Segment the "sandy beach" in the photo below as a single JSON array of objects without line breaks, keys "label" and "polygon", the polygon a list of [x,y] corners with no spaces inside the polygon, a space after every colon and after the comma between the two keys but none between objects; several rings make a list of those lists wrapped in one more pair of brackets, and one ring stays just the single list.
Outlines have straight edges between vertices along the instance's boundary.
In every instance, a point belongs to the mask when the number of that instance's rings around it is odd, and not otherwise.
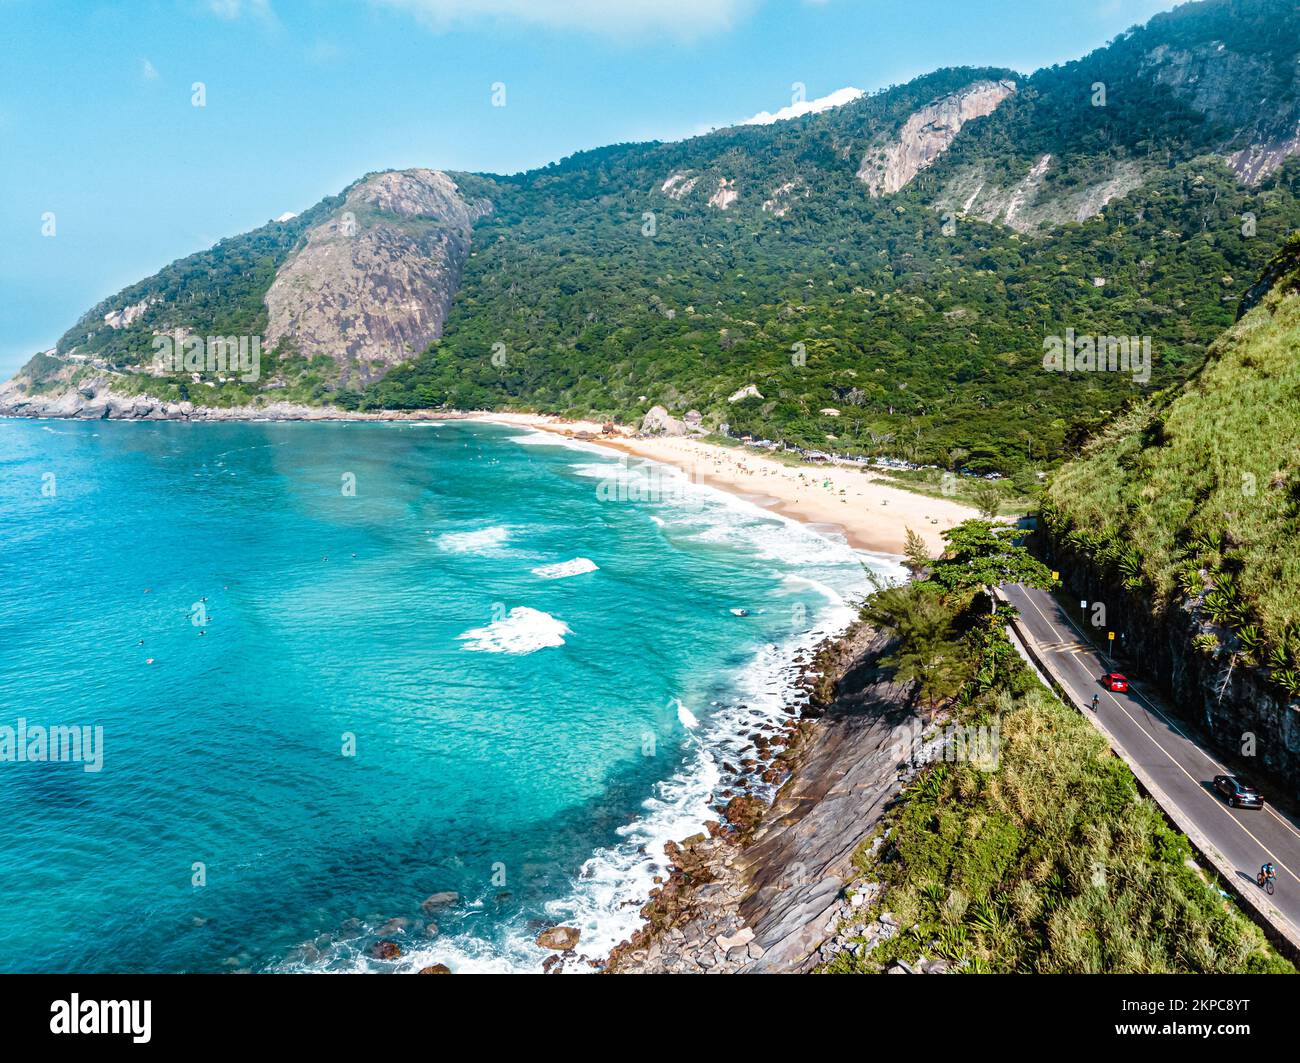
[{"label": "sandy beach", "polygon": [[569,421],[554,416],[510,413],[479,413],[464,415],[471,419],[527,427],[604,445],[621,452],[675,466],[696,481],[734,493],[782,515],[831,532],[840,532],[854,548],[897,556],[903,552],[908,528],[919,533],[935,556],[943,549],[942,531],[979,514],[972,509],[949,499],[936,499],[900,489],[867,470],[846,466],[789,465],[748,449],[723,447],[690,437],[641,437],[618,425],[613,435],[602,435],[602,425],[589,421]]}]

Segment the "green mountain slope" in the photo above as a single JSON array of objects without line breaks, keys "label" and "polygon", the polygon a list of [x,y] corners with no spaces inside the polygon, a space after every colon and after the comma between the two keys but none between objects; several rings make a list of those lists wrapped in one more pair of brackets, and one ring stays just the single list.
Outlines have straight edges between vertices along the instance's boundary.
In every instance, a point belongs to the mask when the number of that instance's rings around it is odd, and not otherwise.
[{"label": "green mountain slope", "polygon": [[[475,214],[469,253],[454,271],[455,293],[437,335],[421,355],[402,349],[365,364],[291,334],[269,353],[259,382],[145,377],[155,332],[179,328],[202,335],[259,334],[267,327],[266,294],[321,229],[343,225],[348,189],[286,224],[273,224],[175,264],[94,308],[60,341],[54,358],[34,360],[0,401],[0,408],[32,413],[23,398],[84,388],[225,406],[278,398],[362,408],[505,407],[639,419],[651,405],[703,412],[705,424],[821,449],[892,456],[982,472],[1048,466],[1130,404],[1193,375],[1249,285],[1300,220],[1300,161],[1295,156],[1300,15],[1290,0],[1206,0],[1155,19],[1077,62],[1024,76],[1002,69],[948,68],[833,110],[771,125],[735,127],[674,144],[618,144],[516,176],[447,174]],[[1120,374],[1058,374],[1042,369],[1044,339],[1068,331],[1149,338],[1155,364],[1148,384]],[[384,306],[336,306],[318,292],[308,316],[384,317]],[[439,243],[442,218],[416,213],[386,226],[421,231],[422,246]],[[416,241],[394,251],[387,239],[370,241],[409,273]],[[125,327],[105,327],[105,316],[136,308]],[[762,397],[731,403],[730,396],[752,383]]]},{"label": "green mountain slope", "polygon": [[1082,457],[1059,470],[1050,484],[1046,517],[1055,537],[1162,610],[1187,601],[1217,630],[1200,644],[1209,653],[1227,642],[1247,664],[1266,665],[1272,680],[1293,695],[1300,694],[1300,509],[1300,238],[1297,234],[1269,265],[1269,286],[1242,318],[1215,343],[1203,368],[1187,384],[1127,414],[1090,444]]}]

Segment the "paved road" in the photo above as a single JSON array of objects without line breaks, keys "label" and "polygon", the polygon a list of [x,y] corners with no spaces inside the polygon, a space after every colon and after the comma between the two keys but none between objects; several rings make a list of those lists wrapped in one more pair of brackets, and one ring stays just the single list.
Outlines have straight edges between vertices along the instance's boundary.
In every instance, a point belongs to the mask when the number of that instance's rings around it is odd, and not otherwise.
[{"label": "paved road", "polygon": [[1276,896],[1260,899],[1291,923],[1292,936],[1300,935],[1300,830],[1295,822],[1266,804],[1263,810],[1230,809],[1210,788],[1214,775],[1231,773],[1213,753],[1196,744],[1180,722],[1165,713],[1154,695],[1144,696],[1140,675],[1136,687],[1129,672],[1130,693],[1113,693],[1101,686],[1100,677],[1111,670],[1061,606],[1046,592],[1017,586],[1003,586],[1000,593],[1021,613],[1020,632],[1034,641],[1037,652],[1062,687],[1089,716],[1093,693],[1100,695],[1098,716],[1118,746],[1149,775],[1217,851],[1221,864],[1232,871],[1240,888],[1253,888],[1260,864],[1270,858],[1277,868]]}]

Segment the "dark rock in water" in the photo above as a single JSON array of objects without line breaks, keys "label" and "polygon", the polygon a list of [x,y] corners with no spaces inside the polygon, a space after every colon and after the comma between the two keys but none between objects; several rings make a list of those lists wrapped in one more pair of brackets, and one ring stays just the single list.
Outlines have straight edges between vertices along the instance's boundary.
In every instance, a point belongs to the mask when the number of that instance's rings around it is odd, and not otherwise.
[{"label": "dark rock in water", "polygon": [[536,938],[536,943],[539,947],[562,951],[566,951],[575,947],[580,939],[580,931],[576,928],[571,927],[557,926],[544,931]]},{"label": "dark rock in water", "polygon": [[449,974],[453,973],[447,965],[443,964],[436,964],[422,968],[418,973],[422,975]]},{"label": "dark rock in water", "polygon": [[412,922],[409,918],[403,917],[396,917],[387,921],[379,928],[378,933],[385,937],[405,933],[411,927]]},{"label": "dark rock in water", "polygon": [[422,902],[421,907],[425,912],[430,912],[438,908],[455,904],[459,902],[459,894],[453,891],[445,891],[432,894]]},{"label": "dark rock in water", "polygon": [[372,958],[384,960],[393,960],[401,957],[402,951],[400,947],[396,942],[389,940],[380,940],[370,946],[369,954]]},{"label": "dark rock in water", "polygon": [[434,938],[439,932],[438,924],[430,920],[423,929],[423,935],[427,938]]}]

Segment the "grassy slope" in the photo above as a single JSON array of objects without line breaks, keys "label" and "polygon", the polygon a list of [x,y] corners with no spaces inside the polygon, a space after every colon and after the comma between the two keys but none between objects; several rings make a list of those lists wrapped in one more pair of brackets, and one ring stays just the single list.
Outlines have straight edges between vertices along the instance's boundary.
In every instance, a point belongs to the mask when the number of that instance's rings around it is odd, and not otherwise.
[{"label": "grassy slope", "polygon": [[1096,439],[1081,458],[1058,471],[1049,487],[1049,522],[1137,589],[1145,589],[1160,603],[1211,588],[1206,602],[1237,630],[1256,625],[1268,645],[1290,647],[1293,663],[1295,631],[1300,625],[1300,557],[1295,548],[1300,530],[1300,265],[1300,236],[1278,256],[1280,277],[1270,293],[1217,342],[1202,372],[1174,395],[1129,414]]},{"label": "grassy slope", "polygon": [[827,969],[839,973],[877,971],[893,960],[944,957],[973,972],[1289,972],[1293,968],[1268,945],[1261,932],[1188,863],[1193,854],[1187,839],[1169,826],[1155,804],[1139,795],[1133,776],[1086,720],[1037,683],[997,630],[979,640],[968,666],[984,687],[953,712],[962,723],[999,725],[1000,743],[996,769],[984,772],[967,763],[935,763],[913,781],[887,823],[888,839],[874,856],[867,847],[856,858],[863,873],[887,887],[871,914],[890,911],[905,930],[860,959],[844,952]]}]

